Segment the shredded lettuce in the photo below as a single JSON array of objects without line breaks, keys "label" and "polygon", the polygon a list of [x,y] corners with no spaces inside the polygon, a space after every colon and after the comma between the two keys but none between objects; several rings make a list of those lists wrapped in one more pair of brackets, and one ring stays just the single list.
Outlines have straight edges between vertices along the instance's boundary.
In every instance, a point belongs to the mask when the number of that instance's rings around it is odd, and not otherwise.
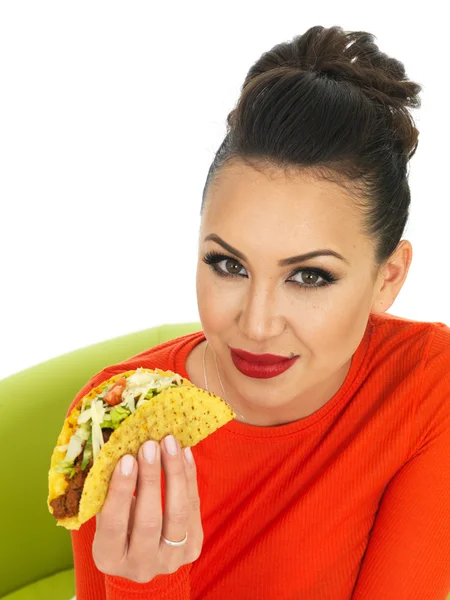
[{"label": "shredded lettuce", "polygon": [[119,426],[121,422],[131,414],[130,410],[126,407],[121,405],[116,405],[110,412],[105,415],[105,418],[101,424],[101,429],[109,428],[115,430]]},{"label": "shredded lettuce", "polygon": [[89,436],[86,442],[83,453],[83,457],[81,467],[82,470],[84,470],[89,462],[92,458],[93,453],[92,448],[92,432],[90,432]]},{"label": "shredded lettuce", "polygon": [[71,479],[75,474],[74,462],[72,461],[68,461],[62,460],[64,461],[59,461],[55,466],[55,470],[56,472],[69,475]]},{"label": "shredded lettuce", "polygon": [[154,389],[156,388],[150,388],[146,393],[144,392],[140,397],[136,405],[136,408],[140,408],[147,400],[150,400],[155,396],[163,390]]},{"label": "shredded lettuce", "polygon": [[116,429],[124,419],[128,417],[132,412],[127,408],[119,405],[114,407],[114,409],[110,413],[109,417],[112,424],[112,429]]},{"label": "shredded lettuce", "polygon": [[79,436],[84,442],[88,439],[91,434],[91,428],[89,424],[86,423],[77,428],[75,435]]},{"label": "shredded lettuce", "polygon": [[70,439],[64,461],[68,463],[72,462],[80,455],[82,451],[83,441],[76,433]]},{"label": "shredded lettuce", "polygon": [[87,443],[86,446],[84,450],[82,463],[81,466],[81,470],[84,470],[87,466],[92,457],[92,444],[88,445]]},{"label": "shredded lettuce", "polygon": [[92,441],[93,455],[94,461],[99,453],[101,448],[104,444],[103,435],[101,428],[101,423],[103,422],[105,414],[105,407],[102,400],[93,400],[90,409],[91,413],[92,427]]}]

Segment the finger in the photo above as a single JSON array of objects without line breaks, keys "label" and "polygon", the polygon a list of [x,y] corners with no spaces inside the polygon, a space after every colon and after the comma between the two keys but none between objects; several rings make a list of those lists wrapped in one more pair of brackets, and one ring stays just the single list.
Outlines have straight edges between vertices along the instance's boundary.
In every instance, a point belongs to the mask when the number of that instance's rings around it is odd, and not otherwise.
[{"label": "finger", "polygon": [[134,518],[129,547],[129,556],[137,559],[142,556],[149,558],[157,555],[160,541],[162,525],[161,480],[161,465],[159,444],[153,441],[147,441],[141,447],[138,454],[138,482]]},{"label": "finger", "polygon": [[93,547],[94,560],[101,571],[103,566],[107,569],[108,565],[115,564],[122,559],[126,552],[128,539],[128,528],[131,506],[137,478],[137,468],[135,459],[130,455],[125,455],[118,463],[114,471],[110,482],[106,499],[101,511],[97,516],[97,527]]},{"label": "finger", "polygon": [[128,538],[131,534],[132,528],[133,528],[134,518],[136,499],[135,495],[134,497],[133,495],[130,510],[130,514],[128,526]]},{"label": "finger", "polygon": [[[190,511],[189,501],[187,493],[187,481],[184,461],[179,442],[172,436],[167,436],[161,445],[161,452],[165,475],[166,488],[165,501],[165,510],[163,519],[162,532],[163,536],[172,541],[176,542],[182,540],[188,530]],[[171,548],[161,539],[161,548]],[[175,551],[179,548],[173,548]]]},{"label": "finger", "polygon": [[199,557],[203,543],[204,534],[202,524],[200,504],[200,498],[197,479],[197,473],[195,461],[192,451],[189,447],[183,448],[183,455],[185,462],[185,467],[187,483],[187,491],[190,508],[190,513],[188,533],[190,542],[189,547],[193,552],[188,561],[192,562]]}]

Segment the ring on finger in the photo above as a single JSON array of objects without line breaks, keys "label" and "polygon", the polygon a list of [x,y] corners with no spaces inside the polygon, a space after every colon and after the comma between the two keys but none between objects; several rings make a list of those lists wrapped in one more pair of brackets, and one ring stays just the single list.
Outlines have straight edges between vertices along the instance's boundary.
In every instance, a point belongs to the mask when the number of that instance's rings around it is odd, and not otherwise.
[{"label": "ring on finger", "polygon": [[164,535],[161,535],[162,540],[167,544],[171,546],[176,547],[184,545],[187,542],[188,534],[186,533],[185,537],[180,541],[177,542],[171,541],[164,537]]}]

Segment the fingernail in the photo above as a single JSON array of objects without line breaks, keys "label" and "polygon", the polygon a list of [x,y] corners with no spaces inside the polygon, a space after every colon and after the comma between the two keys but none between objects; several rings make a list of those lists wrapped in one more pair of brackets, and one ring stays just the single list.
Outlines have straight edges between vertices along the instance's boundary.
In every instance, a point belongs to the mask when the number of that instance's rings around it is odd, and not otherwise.
[{"label": "fingernail", "polygon": [[155,463],[156,455],[156,443],[153,441],[146,441],[144,444],[143,449],[144,457],[147,462],[151,464]]},{"label": "fingernail", "polygon": [[178,450],[177,443],[175,439],[172,435],[170,435],[165,438],[165,446],[167,451],[170,455],[174,456],[177,454]]},{"label": "fingernail", "polygon": [[189,464],[193,464],[194,460],[192,452],[190,447],[186,447],[185,449],[184,447],[184,454],[186,459]]},{"label": "fingernail", "polygon": [[120,466],[121,472],[123,475],[128,476],[132,473],[133,469],[134,461],[133,457],[130,455],[126,455],[122,457]]}]

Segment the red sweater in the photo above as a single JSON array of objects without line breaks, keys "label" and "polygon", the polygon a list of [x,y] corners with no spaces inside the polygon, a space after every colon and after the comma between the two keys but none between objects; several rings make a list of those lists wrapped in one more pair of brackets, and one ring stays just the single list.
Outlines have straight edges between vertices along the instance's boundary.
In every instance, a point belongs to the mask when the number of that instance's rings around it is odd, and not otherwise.
[{"label": "red sweater", "polygon": [[[122,578],[102,575],[93,564],[91,549],[95,528],[95,517],[72,534],[76,577],[76,600],[328,600],[444,600],[450,590],[450,330],[445,324],[412,321],[389,315],[371,315],[364,337],[355,354],[345,382],[329,402],[312,415],[284,426],[260,427],[232,421],[193,448],[197,467],[205,541],[200,559],[173,574],[158,576],[147,584],[138,584]],[[102,370],[82,389],[74,401],[114,374],[137,367],[170,369],[186,377],[185,364],[187,355],[205,336],[200,332],[160,345],[122,363]]]}]

